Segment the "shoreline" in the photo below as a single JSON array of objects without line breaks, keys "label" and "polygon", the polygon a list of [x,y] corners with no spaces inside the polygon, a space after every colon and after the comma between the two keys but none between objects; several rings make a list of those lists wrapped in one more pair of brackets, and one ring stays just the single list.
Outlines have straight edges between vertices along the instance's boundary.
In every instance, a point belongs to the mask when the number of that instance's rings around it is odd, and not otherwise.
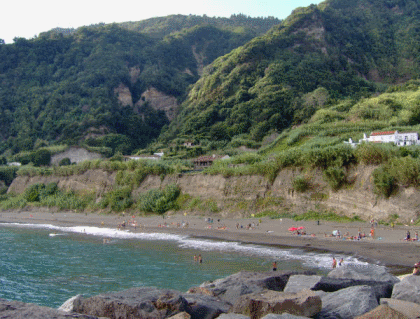
[{"label": "shoreline", "polygon": [[[306,221],[298,222],[287,219],[276,219],[262,218],[260,223],[258,218],[238,219],[223,219],[219,216],[213,218],[213,223],[207,222],[205,216],[187,215],[170,215],[165,217],[153,215],[148,217],[138,216],[134,218],[139,227],[129,226],[125,227],[131,232],[164,233],[183,235],[200,239],[206,239],[230,241],[268,246],[287,249],[296,248],[311,252],[348,255],[370,263],[386,266],[392,274],[398,275],[410,273],[414,264],[420,260],[420,241],[414,242],[402,241],[408,229],[414,238],[414,231],[420,231],[420,227],[412,226],[398,226],[393,228],[381,225],[375,226],[375,239],[365,238],[359,241],[341,239],[330,237],[333,230],[339,230],[343,235],[348,232],[350,236],[355,236],[359,230],[368,234],[370,229],[370,224],[358,222],[352,223],[342,223],[321,221],[319,226],[316,221]],[[0,223],[17,223],[50,224],[60,226],[91,226],[115,228],[124,221],[132,221],[132,216],[112,214],[61,212],[51,212],[47,209],[35,207],[31,209],[0,211]],[[304,227],[308,235],[294,235],[287,229],[299,226]],[[187,223],[189,227],[181,227]],[[250,224],[251,228],[247,229]]]}]

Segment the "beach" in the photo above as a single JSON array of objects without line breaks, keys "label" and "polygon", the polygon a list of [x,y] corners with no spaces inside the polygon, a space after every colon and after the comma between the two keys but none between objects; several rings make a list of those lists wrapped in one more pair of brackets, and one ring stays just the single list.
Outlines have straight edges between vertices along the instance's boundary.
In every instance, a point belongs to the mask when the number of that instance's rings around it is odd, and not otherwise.
[{"label": "beach", "polygon": [[[221,240],[289,248],[299,248],[309,251],[331,253],[331,258],[336,254],[345,254],[372,263],[387,266],[393,274],[402,274],[411,272],[413,265],[420,260],[420,241],[404,241],[408,230],[413,238],[416,231],[420,231],[420,227],[408,225],[397,225],[393,228],[389,226],[375,225],[375,231],[374,238],[370,238],[371,223],[367,222],[344,223],[321,221],[296,221],[288,219],[253,218],[245,219],[224,219],[217,215],[201,216],[190,214],[174,214],[162,216],[140,216],[125,214],[110,214],[63,212],[52,212],[44,208],[21,209],[23,210],[4,211],[0,213],[0,223],[11,223],[50,224],[60,226],[91,226],[113,228],[123,228],[130,232],[169,233],[189,236],[197,238]],[[357,237],[359,232],[365,233],[367,237],[357,240],[347,239],[351,236]],[[306,234],[298,235],[296,231],[290,231],[291,227],[301,227]],[[333,237],[333,232],[338,230],[343,238]]]}]

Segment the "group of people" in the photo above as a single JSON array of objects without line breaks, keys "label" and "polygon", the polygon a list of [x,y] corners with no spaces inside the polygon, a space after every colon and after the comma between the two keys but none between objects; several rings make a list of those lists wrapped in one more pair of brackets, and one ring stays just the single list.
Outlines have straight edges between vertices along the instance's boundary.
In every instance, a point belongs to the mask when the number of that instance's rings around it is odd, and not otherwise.
[{"label": "group of people", "polygon": [[409,241],[417,241],[419,240],[418,233],[416,230],[414,238],[411,237],[410,231],[407,231],[406,236],[404,239],[404,240]]},{"label": "group of people", "polygon": [[[333,257],[332,265],[332,269],[335,269],[337,266],[337,259],[336,261],[335,257]],[[342,257],[338,263],[338,266],[342,266],[344,264],[344,260]]]},{"label": "group of people", "polygon": [[197,255],[199,256],[195,255],[194,256],[194,262],[197,262],[201,264],[203,263],[203,260],[201,254]]}]

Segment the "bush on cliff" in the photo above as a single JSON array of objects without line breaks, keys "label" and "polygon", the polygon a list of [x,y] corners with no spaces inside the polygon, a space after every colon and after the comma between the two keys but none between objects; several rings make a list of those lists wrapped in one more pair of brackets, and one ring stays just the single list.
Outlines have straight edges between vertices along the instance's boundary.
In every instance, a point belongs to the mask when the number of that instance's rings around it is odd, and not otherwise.
[{"label": "bush on cliff", "polygon": [[325,170],[323,174],[324,179],[335,192],[337,190],[345,183],[346,179],[346,175],[345,170],[341,167],[330,167]]},{"label": "bush on cliff", "polygon": [[137,208],[144,212],[152,212],[161,214],[169,210],[176,208],[176,200],[181,192],[179,186],[175,184],[170,184],[162,190],[158,189],[152,189],[145,193],[140,195],[138,201]]},{"label": "bush on cliff", "polygon": [[372,174],[373,178],[373,182],[375,186],[375,192],[380,195],[382,195],[386,198],[389,198],[393,192],[397,187],[396,183],[396,179],[383,167],[379,167],[374,170]]},{"label": "bush on cliff", "polygon": [[122,211],[131,207],[133,203],[133,201],[131,197],[131,188],[127,187],[122,187],[124,188],[119,188],[106,193],[104,197],[99,204],[101,208],[105,208],[109,207],[111,210],[116,211]]},{"label": "bush on cliff", "polygon": [[292,183],[294,190],[296,190],[298,192],[304,192],[309,189],[310,185],[306,178],[302,176],[299,176],[295,178]]}]

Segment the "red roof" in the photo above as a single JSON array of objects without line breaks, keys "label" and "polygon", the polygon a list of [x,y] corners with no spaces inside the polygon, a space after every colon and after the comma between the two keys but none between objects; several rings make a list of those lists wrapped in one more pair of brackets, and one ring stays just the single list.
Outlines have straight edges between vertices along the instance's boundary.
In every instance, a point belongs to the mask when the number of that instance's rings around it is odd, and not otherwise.
[{"label": "red roof", "polygon": [[374,132],[370,135],[372,136],[385,135],[392,135],[397,131],[386,131],[384,132]]}]

